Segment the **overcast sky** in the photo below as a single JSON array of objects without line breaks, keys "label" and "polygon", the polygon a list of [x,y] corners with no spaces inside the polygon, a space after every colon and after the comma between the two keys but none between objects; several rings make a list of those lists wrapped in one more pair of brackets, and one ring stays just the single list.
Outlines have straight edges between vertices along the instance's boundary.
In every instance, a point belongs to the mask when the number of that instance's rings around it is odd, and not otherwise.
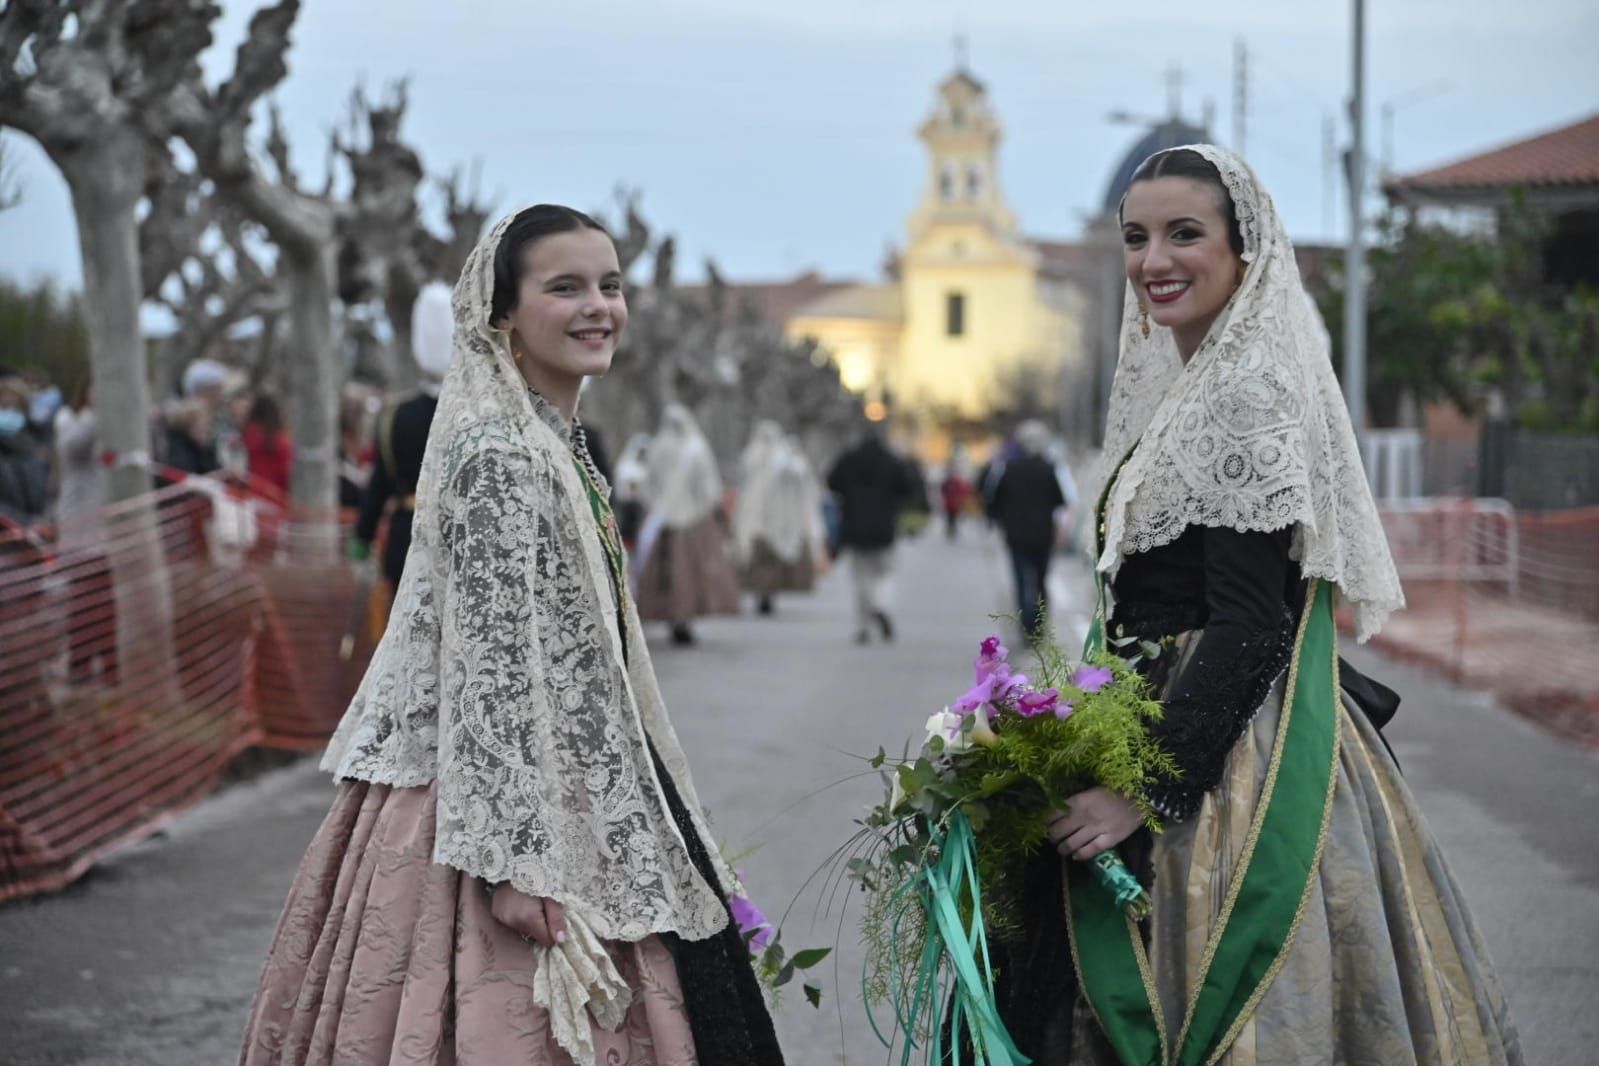
[{"label": "overcast sky", "polygon": [[[327,137],[358,77],[374,92],[399,75],[413,78],[405,133],[433,174],[480,160],[486,189],[499,211],[542,199],[603,208],[618,182],[640,187],[647,218],[679,236],[682,262],[693,275],[709,255],[734,279],[774,278],[813,266],[830,275],[871,277],[922,190],[923,152],[912,132],[930,110],[935,84],[952,69],[956,31],[969,39],[970,69],[986,83],[1006,129],[1000,179],[1028,234],[1071,240],[1139,131],[1106,121],[1112,109],[1163,116],[1171,65],[1184,70],[1183,105],[1190,119],[1214,100],[1216,139],[1231,142],[1233,41],[1241,36],[1250,51],[1248,151],[1297,239],[1342,238],[1342,205],[1328,229],[1323,162],[1323,118],[1342,112],[1350,81],[1348,5],[1305,0],[1107,3],[1078,0],[675,0],[612,0],[604,5],[498,0],[453,4],[430,0],[308,0],[296,26],[289,76],[278,95],[303,174],[321,175]],[[1381,104],[1396,101],[1394,162],[1400,171],[1426,167],[1599,112],[1599,3],[1590,0],[1380,0],[1368,4],[1369,151],[1381,156]],[[26,200],[0,217],[0,275],[23,279],[50,274],[76,287],[81,272],[65,186],[32,141],[6,133]],[[257,4],[230,2],[207,64],[213,79],[231,69],[233,50]]]}]

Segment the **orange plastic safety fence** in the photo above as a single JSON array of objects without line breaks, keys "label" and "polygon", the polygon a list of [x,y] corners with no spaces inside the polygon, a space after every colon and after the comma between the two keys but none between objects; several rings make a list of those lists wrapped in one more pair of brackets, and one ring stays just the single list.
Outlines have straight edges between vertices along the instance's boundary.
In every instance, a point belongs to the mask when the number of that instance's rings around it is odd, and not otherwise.
[{"label": "orange plastic safety fence", "polygon": [[1436,669],[1469,686],[1489,691],[1507,705],[1562,735],[1599,746],[1599,674],[1592,669],[1592,649],[1599,644],[1599,507],[1520,515],[1500,500],[1432,500],[1385,508],[1383,519],[1406,592],[1407,608],[1393,617],[1375,642],[1386,651]]},{"label": "orange plastic safety fence", "polygon": [[0,530],[0,900],[60,887],[79,876],[108,851],[151,832],[211,789],[236,753],[256,743],[305,750],[324,741],[336,723],[370,650],[369,642],[346,660],[339,658],[340,639],[351,615],[356,584],[338,552],[343,528],[337,517],[292,517],[281,506],[196,478],[64,523],[50,542],[12,528]]}]

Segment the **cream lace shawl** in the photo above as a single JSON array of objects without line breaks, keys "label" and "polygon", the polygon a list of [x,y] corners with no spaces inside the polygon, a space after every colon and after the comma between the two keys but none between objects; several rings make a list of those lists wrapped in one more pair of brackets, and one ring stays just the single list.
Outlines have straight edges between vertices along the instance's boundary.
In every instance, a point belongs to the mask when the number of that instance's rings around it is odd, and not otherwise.
[{"label": "cream lace shawl", "polygon": [[712,448],[689,410],[680,403],[667,405],[660,429],[650,443],[646,453],[649,480],[645,490],[649,514],[667,529],[687,529],[714,513],[722,504],[724,487]]},{"label": "cream lace shawl", "polygon": [[1303,288],[1292,248],[1269,196],[1247,164],[1231,153],[1210,145],[1187,146],[1214,162],[1230,192],[1245,244],[1245,279],[1185,368],[1169,330],[1153,324],[1144,338],[1131,285],[1125,298],[1118,367],[1107,420],[1105,459],[1108,475],[1126,458],[1106,502],[1104,549],[1096,565],[1110,580],[1127,557],[1170,542],[1193,524],[1262,532],[1293,526],[1293,554],[1305,575],[1333,581],[1354,610],[1358,640],[1367,640],[1405,602],[1330,358],[1326,330]]},{"label": "cream lace shawl", "polygon": [[[598,941],[634,941],[669,930],[694,941],[718,933],[729,920],[727,909],[695,869],[664,799],[645,740],[652,741],[706,842],[710,840],[679,743],[668,719],[632,604],[619,619],[585,487],[571,457],[571,430],[552,407],[528,391],[513,364],[506,338],[488,326],[494,254],[508,218],[477,245],[453,294],[455,356],[443,388],[420,477],[412,545],[387,632],[321,764],[338,776],[408,788],[438,781],[435,861],[564,904],[572,936],[541,972],[534,999],[551,1011],[560,1041],[581,1062],[592,1057],[584,1008],[603,1023],[620,1022],[629,994]],[[736,890],[732,872],[719,867],[724,893]],[[618,630],[625,626],[631,665],[625,665]]]},{"label": "cream lace shawl", "polygon": [[797,441],[786,436],[776,423],[768,420],[759,422],[741,458],[739,491],[733,514],[733,528],[739,563],[746,566],[753,561],[756,543],[764,542],[781,561],[792,564],[815,552],[823,540],[820,524],[820,485]]}]

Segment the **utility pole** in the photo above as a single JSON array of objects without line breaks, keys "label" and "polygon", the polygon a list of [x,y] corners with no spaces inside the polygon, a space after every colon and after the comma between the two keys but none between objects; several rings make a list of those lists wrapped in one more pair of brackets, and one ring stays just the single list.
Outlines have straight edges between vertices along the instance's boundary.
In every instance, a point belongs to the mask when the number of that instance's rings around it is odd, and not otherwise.
[{"label": "utility pole", "polygon": [[1248,94],[1247,47],[1243,38],[1239,37],[1235,41],[1233,120],[1233,149],[1241,157],[1246,157],[1246,139]]},{"label": "utility pole", "polygon": [[1323,233],[1330,238],[1336,231],[1336,194],[1338,167],[1337,132],[1335,114],[1329,113],[1323,116],[1323,153],[1322,164],[1323,196]]},{"label": "utility pole", "polygon": [[1345,262],[1346,285],[1345,302],[1343,387],[1350,416],[1358,438],[1366,428],[1365,382],[1366,378],[1366,287],[1364,229],[1365,156],[1364,139],[1365,74],[1364,61],[1365,0],[1353,0],[1353,63],[1350,108],[1352,143],[1348,157],[1350,224]]}]

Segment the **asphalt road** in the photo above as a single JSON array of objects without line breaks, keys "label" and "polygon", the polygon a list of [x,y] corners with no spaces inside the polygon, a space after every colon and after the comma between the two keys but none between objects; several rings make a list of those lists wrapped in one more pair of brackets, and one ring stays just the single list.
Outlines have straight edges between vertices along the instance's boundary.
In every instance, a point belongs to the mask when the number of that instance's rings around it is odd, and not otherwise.
[{"label": "asphalt road", "polygon": [[[954,545],[930,537],[902,548],[895,643],[855,646],[844,573],[828,574],[817,594],[781,601],[776,618],[746,617],[703,623],[695,649],[654,648],[658,671],[720,841],[734,853],[761,846],[740,864],[753,895],[775,917],[852,828],[851,821],[875,795],[875,777],[847,780],[880,744],[897,748],[935,710],[965,688],[976,642],[994,626],[984,616],[1006,609],[1006,572],[998,549],[973,527]],[[210,1066],[231,1063],[264,952],[295,865],[326,809],[332,789],[309,759],[226,789],[178,820],[167,832],[118,856],[63,893],[0,906],[0,1062],[24,1066]],[[1481,697],[1357,649],[1355,663],[1400,690],[1406,699],[1389,737],[1490,943],[1532,1065],[1569,1066],[1599,1062],[1599,832],[1591,813],[1599,806],[1599,760],[1549,737]],[[814,886],[802,893],[783,927],[790,948],[838,943],[841,950],[820,971],[828,992],[820,1012],[791,994],[778,1012],[781,1033],[794,1066],[886,1061],[862,1013],[852,912],[828,906]],[[1056,613],[1064,632],[1083,624],[1083,572],[1067,565],[1056,582]]]}]

